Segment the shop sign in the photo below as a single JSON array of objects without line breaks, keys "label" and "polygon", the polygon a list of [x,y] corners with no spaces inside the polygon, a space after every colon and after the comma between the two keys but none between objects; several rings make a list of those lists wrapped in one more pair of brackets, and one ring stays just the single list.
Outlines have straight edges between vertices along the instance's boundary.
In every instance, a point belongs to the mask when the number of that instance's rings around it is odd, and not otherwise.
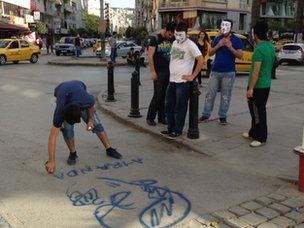
[{"label": "shop sign", "polygon": [[33,15],[35,21],[40,20],[40,12],[39,11],[35,11],[34,10]]},{"label": "shop sign", "polygon": [[28,23],[34,23],[34,17],[31,15],[26,14],[25,17],[25,22]]}]

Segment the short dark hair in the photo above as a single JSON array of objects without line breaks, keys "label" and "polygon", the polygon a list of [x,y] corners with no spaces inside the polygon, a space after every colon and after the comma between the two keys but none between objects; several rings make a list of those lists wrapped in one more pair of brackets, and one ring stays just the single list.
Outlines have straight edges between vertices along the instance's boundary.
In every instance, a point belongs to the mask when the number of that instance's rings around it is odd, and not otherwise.
[{"label": "short dark hair", "polygon": [[233,21],[230,19],[225,19],[221,21],[226,21],[231,23],[231,30],[233,27]]},{"label": "short dark hair", "polygon": [[72,125],[80,122],[81,114],[81,110],[80,105],[73,103],[71,104],[67,104],[69,105],[65,106],[63,114],[64,118],[64,119],[68,124]]},{"label": "short dark hair", "polygon": [[175,31],[176,27],[176,23],[174,22],[169,22],[166,26],[165,28],[167,32],[168,31],[169,31],[173,33]]},{"label": "short dark hair", "polygon": [[268,24],[266,22],[262,21],[258,21],[253,27],[253,31],[254,35],[255,35],[259,38],[258,39],[262,40],[266,40],[268,39],[267,35],[268,31]]},{"label": "short dark hair", "polygon": [[181,22],[177,25],[176,30],[177,31],[183,31],[187,33],[188,31],[188,26],[185,22]]}]

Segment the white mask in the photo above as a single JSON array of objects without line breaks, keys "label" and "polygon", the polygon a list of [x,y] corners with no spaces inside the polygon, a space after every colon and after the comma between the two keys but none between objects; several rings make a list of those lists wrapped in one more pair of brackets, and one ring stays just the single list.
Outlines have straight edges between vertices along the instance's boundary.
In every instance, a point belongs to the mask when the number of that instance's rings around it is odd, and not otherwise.
[{"label": "white mask", "polygon": [[187,32],[179,32],[175,31],[174,35],[177,42],[179,44],[183,43],[187,38],[186,33]]},{"label": "white mask", "polygon": [[221,28],[220,30],[221,34],[226,35],[224,34],[228,34],[231,30],[231,22],[227,21],[222,21],[221,24]]}]

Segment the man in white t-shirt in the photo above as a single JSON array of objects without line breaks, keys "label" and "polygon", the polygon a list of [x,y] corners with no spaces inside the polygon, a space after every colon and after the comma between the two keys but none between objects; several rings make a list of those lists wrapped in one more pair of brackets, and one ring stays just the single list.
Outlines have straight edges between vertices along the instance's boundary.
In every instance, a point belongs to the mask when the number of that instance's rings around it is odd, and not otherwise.
[{"label": "man in white t-shirt", "polygon": [[[168,125],[167,131],[162,131],[161,133],[171,138],[179,137],[182,133],[185,121],[187,111],[188,103],[190,81],[194,80],[203,67],[204,60],[202,54],[198,48],[196,44],[187,38],[187,31],[188,29],[186,24],[182,22],[183,23],[179,23],[174,34],[176,39],[173,43],[171,51],[170,66],[170,82],[166,92],[166,99],[165,104],[166,114]],[[193,70],[195,59],[199,62],[193,72]]]}]

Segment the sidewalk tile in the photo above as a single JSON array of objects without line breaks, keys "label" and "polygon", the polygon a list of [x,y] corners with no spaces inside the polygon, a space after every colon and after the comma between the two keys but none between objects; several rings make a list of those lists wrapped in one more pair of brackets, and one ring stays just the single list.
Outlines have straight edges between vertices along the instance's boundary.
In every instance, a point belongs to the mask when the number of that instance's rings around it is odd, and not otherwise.
[{"label": "sidewalk tile", "polygon": [[196,219],[199,223],[203,224],[208,225],[214,224],[219,222],[219,219],[215,217],[210,214],[205,214],[201,216]]},{"label": "sidewalk tile", "polygon": [[240,206],[251,211],[254,211],[263,207],[264,206],[258,203],[253,201],[248,201],[250,202],[247,202],[240,204]]},{"label": "sidewalk tile", "polygon": [[220,223],[220,225],[219,223],[217,227],[220,228],[232,228],[232,227],[226,224],[222,223]]},{"label": "sidewalk tile", "polygon": [[270,205],[269,206],[269,207],[277,211],[281,214],[283,214],[287,213],[291,211],[291,208],[288,207],[278,203],[274,203]]},{"label": "sidewalk tile", "polygon": [[277,224],[280,227],[285,228],[285,227],[287,228],[289,226],[295,225],[294,221],[285,217],[281,216],[277,217],[269,221],[271,223]]},{"label": "sidewalk tile", "polygon": [[0,228],[11,228],[11,226],[5,221],[7,220],[3,220],[5,219],[0,216]]},{"label": "sidewalk tile", "polygon": [[233,227],[236,228],[246,228],[251,225],[249,225],[249,224],[238,218],[231,218],[233,219],[229,219],[225,221],[228,225]]},{"label": "sidewalk tile", "polygon": [[246,209],[239,206],[234,207],[228,209],[228,210],[233,213],[239,217],[245,215],[245,214],[249,214],[250,212],[250,211]]},{"label": "sidewalk tile", "polygon": [[236,217],[237,216],[227,210],[219,210],[221,211],[216,211],[213,213],[211,214],[214,216],[220,219],[225,220]]},{"label": "sidewalk tile", "polygon": [[299,208],[304,207],[304,199],[302,198],[297,197],[299,198],[294,198],[288,199],[282,202],[282,204],[292,208]]},{"label": "sidewalk tile", "polygon": [[264,223],[258,226],[257,228],[281,228],[279,226],[273,223],[265,222],[267,223]]},{"label": "sidewalk tile", "polygon": [[256,214],[254,213],[250,213],[252,214],[245,215],[239,218],[243,221],[253,226],[256,226],[267,221],[267,218]]},{"label": "sidewalk tile", "polygon": [[285,216],[295,221],[296,224],[299,224],[304,222],[304,214],[294,211],[290,211],[292,212],[287,213]]},{"label": "sidewalk tile", "polygon": [[262,205],[266,206],[274,202],[274,200],[270,198],[263,196],[261,197],[260,197],[254,200],[257,202]]},{"label": "sidewalk tile", "polygon": [[256,213],[261,215],[267,218],[268,219],[272,219],[280,215],[278,212],[270,208],[264,207],[265,208],[258,209],[256,212]]},{"label": "sidewalk tile", "polygon": [[200,223],[194,219],[191,220],[186,224],[183,225],[183,227],[190,228],[200,228],[207,227],[207,226]]},{"label": "sidewalk tile", "polygon": [[275,200],[281,202],[279,201],[283,201],[287,199],[287,197],[280,194],[273,193],[268,195],[267,196],[267,197]]}]

